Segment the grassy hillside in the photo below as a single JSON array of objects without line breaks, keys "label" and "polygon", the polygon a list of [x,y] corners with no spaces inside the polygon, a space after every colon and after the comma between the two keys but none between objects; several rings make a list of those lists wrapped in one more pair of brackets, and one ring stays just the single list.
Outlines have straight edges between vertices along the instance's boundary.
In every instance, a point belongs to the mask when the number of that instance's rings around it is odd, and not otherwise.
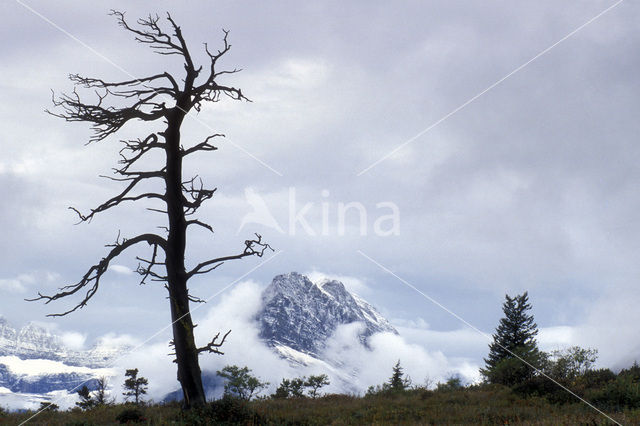
[{"label": "grassy hillside", "polygon": [[[538,397],[522,398],[506,387],[492,385],[466,388],[431,391],[422,389],[358,397],[342,395],[330,395],[319,398],[262,399],[246,403],[229,398],[211,403],[206,409],[183,414],[177,404],[145,406],[139,409],[142,424],[165,425],[246,424],[303,425],[416,424],[428,425],[433,424],[542,425],[575,425],[579,424],[604,425],[612,423],[589,407],[581,403],[551,403],[547,399]],[[132,405],[114,405],[95,408],[89,411],[45,412],[34,418],[29,424],[48,425],[90,425],[119,424],[117,418],[126,410],[136,410]],[[640,409],[611,410],[608,414],[622,424],[640,424]],[[0,424],[18,424],[34,413],[0,415]]]}]

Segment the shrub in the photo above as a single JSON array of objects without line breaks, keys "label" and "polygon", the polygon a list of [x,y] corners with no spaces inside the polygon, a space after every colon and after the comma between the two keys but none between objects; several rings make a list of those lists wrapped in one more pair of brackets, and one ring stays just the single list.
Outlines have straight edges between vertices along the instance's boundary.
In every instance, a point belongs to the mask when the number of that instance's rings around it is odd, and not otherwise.
[{"label": "shrub", "polygon": [[593,402],[606,409],[613,409],[618,410],[622,408],[626,408],[633,409],[640,408],[640,383],[634,380],[633,375],[627,374],[619,374],[616,380],[609,382],[601,389],[592,391],[587,395]]},{"label": "shrub", "polygon": [[637,362],[638,361],[635,361],[631,368],[621,370],[619,373],[619,376],[627,376],[631,377],[632,381],[636,382],[640,381],[640,367]]},{"label": "shrub", "polygon": [[567,349],[554,351],[547,355],[547,364],[546,369],[548,374],[556,380],[571,380],[590,371],[597,358],[598,350],[589,348],[585,349],[578,346],[574,346]]},{"label": "shrub", "polygon": [[54,412],[59,410],[59,406],[58,405],[51,402],[44,402],[44,401],[40,403],[40,406],[38,411],[49,411]]},{"label": "shrub", "polygon": [[211,402],[201,409],[195,409],[182,414],[182,420],[191,425],[211,425],[209,424],[222,425],[252,424],[254,425],[264,424],[259,415],[252,409],[247,401],[230,395],[224,395],[221,399]]},{"label": "shrub", "polygon": [[441,391],[455,390],[463,388],[464,386],[462,383],[461,378],[458,376],[450,376],[445,383],[437,383],[436,388],[436,390]]},{"label": "shrub", "polygon": [[116,420],[121,424],[132,423],[138,423],[146,421],[143,413],[140,409],[136,408],[128,408],[121,412],[116,416]]},{"label": "shrub", "polygon": [[383,383],[385,384],[379,385],[373,386],[373,385],[368,388],[365,395],[367,397],[369,397],[389,392],[390,391],[390,387],[388,383]]},{"label": "shrub", "polygon": [[579,376],[576,380],[577,387],[588,389],[599,388],[603,387],[608,383],[616,380],[616,374],[608,368],[604,368],[602,369],[590,370]]},{"label": "shrub", "polygon": [[272,396],[272,398],[282,398],[299,397],[297,398],[304,397],[305,377],[300,378],[283,379],[276,391]]}]

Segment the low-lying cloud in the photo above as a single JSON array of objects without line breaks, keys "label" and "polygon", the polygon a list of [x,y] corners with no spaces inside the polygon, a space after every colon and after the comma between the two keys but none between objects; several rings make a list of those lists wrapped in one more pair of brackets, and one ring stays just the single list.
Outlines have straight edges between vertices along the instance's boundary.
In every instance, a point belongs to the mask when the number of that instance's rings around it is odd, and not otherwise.
[{"label": "low-lying cloud", "polygon": [[[255,320],[261,306],[261,293],[266,285],[252,281],[246,281],[239,284],[221,297],[218,303],[197,319],[196,336],[199,345],[207,344],[219,331],[221,336],[229,330],[232,330],[222,349],[225,355],[203,354],[200,360],[202,371],[214,373],[229,364],[250,367],[254,374],[270,384],[265,392],[273,392],[282,379],[322,373],[329,375],[331,383],[324,391],[364,393],[369,386],[381,384],[390,378],[393,366],[399,359],[405,371],[412,379],[414,384],[422,386],[427,378],[432,384],[438,381],[443,381],[451,375],[459,375],[466,383],[478,381],[478,367],[471,358],[449,356],[436,346],[428,347],[408,340],[401,334],[406,328],[400,327],[401,335],[389,333],[378,333],[369,338],[369,349],[360,344],[357,336],[363,324],[355,323],[340,326],[329,340],[323,357],[330,363],[314,362],[302,367],[294,367],[267,346],[259,336],[259,323]],[[179,388],[175,373],[176,367],[168,355],[170,349],[166,343],[155,343],[143,347],[116,362],[118,371],[128,368],[140,368],[140,374],[149,378],[149,397],[159,401],[169,392]],[[114,383],[122,383],[124,375],[113,378]]]}]

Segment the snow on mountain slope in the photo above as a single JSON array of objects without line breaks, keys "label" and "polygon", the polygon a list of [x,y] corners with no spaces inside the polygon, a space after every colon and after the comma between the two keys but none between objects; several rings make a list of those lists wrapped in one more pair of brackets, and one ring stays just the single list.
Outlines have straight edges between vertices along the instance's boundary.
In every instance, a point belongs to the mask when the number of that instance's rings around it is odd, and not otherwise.
[{"label": "snow on mountain slope", "polygon": [[[398,334],[391,324],[372,306],[363,299],[347,291],[343,283],[337,280],[324,279],[314,283],[306,276],[294,272],[276,276],[260,297],[256,296],[256,310],[247,315],[247,319],[256,329],[257,338],[267,352],[272,351],[278,361],[289,366],[289,373],[303,375],[325,373],[330,375],[334,392],[357,392],[362,390],[355,386],[358,369],[331,355],[332,349],[328,348],[337,332],[345,327],[352,331],[344,341],[362,351],[369,351],[369,340],[381,333]],[[125,340],[114,337],[100,340],[89,350],[79,351],[66,349],[60,337],[37,325],[30,324],[18,330],[11,327],[6,320],[0,320],[0,405],[14,405],[22,397],[25,403],[16,408],[25,408],[55,395],[74,400],[75,395],[65,393],[84,381],[101,376],[111,376],[116,373],[108,368],[118,357],[129,350]],[[215,368],[202,373],[209,398],[220,395],[224,383],[215,373]],[[181,391],[177,390],[167,395],[167,399],[181,398]],[[238,361],[228,359],[223,362],[231,364]]]},{"label": "snow on mountain slope", "polygon": [[347,291],[343,283],[335,280],[326,279],[314,285],[306,276],[295,272],[276,276],[262,294],[263,306],[256,319],[260,322],[260,336],[272,347],[285,346],[317,358],[325,348],[326,342],[340,325],[361,322],[365,326],[359,336],[362,343],[366,345],[367,338],[375,333],[382,332],[398,333],[385,318],[384,318],[367,302]]},{"label": "snow on mountain slope", "polygon": [[107,367],[114,360],[130,348],[126,345],[120,345],[104,340],[98,341],[94,347],[85,351],[71,350],[65,347],[60,336],[54,334],[45,328],[34,324],[29,324],[19,329],[13,328],[6,319],[0,317],[0,389],[0,406],[7,406],[13,408],[28,408],[56,394],[65,394],[85,381],[90,388],[93,384],[93,379],[102,376],[112,376],[115,372]]},{"label": "snow on mountain slope", "polygon": [[112,342],[105,339],[98,340],[94,346],[88,350],[78,351],[65,347],[60,336],[52,333],[45,328],[32,323],[28,324],[20,329],[13,328],[4,318],[0,317],[0,356],[15,356],[21,359],[36,359],[60,361],[70,365],[82,367],[100,368],[108,366],[113,360],[129,350],[132,346],[123,342]]},{"label": "snow on mountain slope", "polygon": [[113,372],[107,368],[97,369],[86,367],[71,366],[58,361],[43,359],[21,359],[16,356],[0,356],[0,364],[2,364],[12,373],[16,375],[36,376],[40,375],[72,373],[85,374],[98,374],[109,375]]},{"label": "snow on mountain slope", "polygon": [[[280,362],[284,361],[289,367],[284,376],[270,377],[269,366],[249,365],[257,374],[270,380],[274,387],[281,378],[323,373],[331,376],[331,392],[357,393],[363,390],[357,384],[358,369],[341,361],[327,352],[327,346],[336,343],[332,339],[337,332],[345,327],[355,332],[347,337],[349,344],[368,352],[368,340],[377,333],[399,334],[394,327],[372,306],[363,299],[349,292],[341,281],[330,279],[322,279],[315,283],[305,276],[296,272],[276,276],[262,292],[255,310],[247,318],[246,328],[257,327],[257,342],[246,341],[245,346],[266,345]],[[210,378],[215,377],[215,369],[210,369],[202,374],[218,392],[222,392],[222,384]],[[233,358],[230,351],[223,364],[246,364]],[[166,401],[182,397],[178,391],[167,395]],[[213,388],[205,385],[208,395],[219,396]],[[282,369],[270,359],[269,364],[276,369]]]}]

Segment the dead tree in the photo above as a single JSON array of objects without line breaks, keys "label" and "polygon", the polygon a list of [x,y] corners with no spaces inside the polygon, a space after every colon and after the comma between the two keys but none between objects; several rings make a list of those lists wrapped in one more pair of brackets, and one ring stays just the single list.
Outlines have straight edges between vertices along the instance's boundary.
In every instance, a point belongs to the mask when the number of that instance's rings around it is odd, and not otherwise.
[{"label": "dead tree", "polygon": [[[218,102],[224,96],[239,101],[249,101],[238,88],[225,85],[219,81],[223,75],[237,73],[238,69],[218,70],[218,61],[229,51],[228,32],[223,30],[222,47],[214,52],[204,43],[208,61],[203,67],[195,64],[181,30],[168,13],[165,21],[156,16],[137,20],[137,25],[130,25],[123,12],[111,11],[120,26],[134,35],[136,41],[148,46],[158,54],[179,57],[184,63],[184,73],[179,76],[164,72],[125,81],[113,82],[71,74],[70,79],[76,85],[72,93],[53,97],[54,110],[48,113],[70,122],[91,122],[93,134],[88,143],[101,141],[116,133],[130,121],[148,122],[153,131],[141,138],[122,141],[119,165],[109,179],[124,183],[124,188],[120,193],[85,213],[73,208],[81,222],[90,222],[95,215],[131,201],[144,201],[161,203],[147,209],[163,214],[167,221],[164,235],[146,233],[128,238],[118,237],[101,260],[89,268],[79,282],[60,288],[57,293],[50,295],[38,293],[38,297],[29,300],[43,300],[47,303],[75,295],[80,299],[70,310],[49,316],[62,316],[83,308],[98,291],[101,279],[114,259],[131,247],[143,244],[150,246],[151,253],[148,258],[137,258],[140,263],[137,269],[143,284],[148,280],[164,282],[169,295],[173,332],[173,346],[186,408],[203,404],[205,400],[198,357],[203,352],[219,353],[225,338],[218,340],[219,334],[205,346],[199,348],[195,342],[189,304],[201,300],[189,294],[187,283],[194,276],[212,271],[226,261],[252,256],[262,256],[270,248],[259,235],[246,241],[237,254],[204,260],[189,268],[184,264],[187,230],[198,228],[213,232],[212,226],[194,216],[203,204],[214,196],[216,188],[206,188],[200,178],[183,178],[183,160],[194,155],[217,150],[212,141],[225,136],[213,133],[201,142],[183,146],[180,132],[185,116],[192,110],[199,111],[204,102]],[[153,152],[164,152],[164,161],[153,170],[140,170],[143,159],[148,159]],[[140,190],[141,184],[150,181],[164,183],[164,192],[149,192]],[[97,96],[93,102],[87,102],[79,95],[78,88],[91,90]]]}]

